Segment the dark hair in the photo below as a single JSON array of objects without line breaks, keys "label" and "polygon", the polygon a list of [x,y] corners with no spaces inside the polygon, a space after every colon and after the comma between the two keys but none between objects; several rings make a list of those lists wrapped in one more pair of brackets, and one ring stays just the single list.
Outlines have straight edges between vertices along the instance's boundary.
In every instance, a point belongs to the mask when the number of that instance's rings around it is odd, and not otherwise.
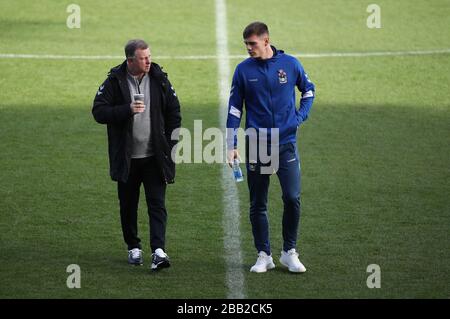
[{"label": "dark hair", "polygon": [[269,35],[269,31],[267,26],[266,24],[262,22],[257,21],[252,23],[251,23],[244,29],[243,33],[243,37],[244,39],[248,38],[253,35],[255,35],[260,36],[265,34]]},{"label": "dark hair", "polygon": [[135,56],[135,51],[138,49],[146,49],[149,47],[147,43],[144,41],[140,39],[131,39],[133,40],[129,40],[125,46],[125,55],[127,59],[130,58],[134,58]]}]

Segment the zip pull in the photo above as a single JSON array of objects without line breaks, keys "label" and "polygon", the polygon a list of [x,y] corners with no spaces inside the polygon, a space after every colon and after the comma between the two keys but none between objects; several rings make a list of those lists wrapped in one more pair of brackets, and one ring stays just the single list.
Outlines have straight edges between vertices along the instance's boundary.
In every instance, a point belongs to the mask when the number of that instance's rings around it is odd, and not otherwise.
[{"label": "zip pull", "polygon": [[140,89],[140,85],[138,79],[137,81],[137,77],[133,76],[135,83],[136,84],[138,93],[141,94]]}]

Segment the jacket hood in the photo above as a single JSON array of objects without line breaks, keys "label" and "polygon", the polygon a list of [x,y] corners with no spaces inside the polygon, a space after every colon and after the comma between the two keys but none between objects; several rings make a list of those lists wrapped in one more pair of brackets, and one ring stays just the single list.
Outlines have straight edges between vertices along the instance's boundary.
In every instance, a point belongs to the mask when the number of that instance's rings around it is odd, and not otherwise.
[{"label": "jacket hood", "polygon": [[284,53],[284,51],[283,50],[279,50],[275,47],[271,45],[271,49],[272,48],[274,54],[272,58],[279,58],[281,54],[282,56]]},{"label": "jacket hood", "polygon": [[271,45],[272,51],[273,51],[273,55],[271,58],[263,60],[262,59],[249,57],[249,59],[253,60],[260,64],[262,63],[262,64],[275,61],[279,59],[283,54],[284,56],[284,52],[283,50],[279,50],[275,47]]}]

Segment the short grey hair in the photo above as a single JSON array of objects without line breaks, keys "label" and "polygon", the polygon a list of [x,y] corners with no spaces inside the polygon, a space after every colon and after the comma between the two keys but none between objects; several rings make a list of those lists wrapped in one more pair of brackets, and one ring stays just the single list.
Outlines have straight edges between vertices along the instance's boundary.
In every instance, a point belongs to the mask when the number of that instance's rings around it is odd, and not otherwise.
[{"label": "short grey hair", "polygon": [[135,56],[135,51],[138,49],[142,49],[144,50],[150,47],[148,45],[144,40],[138,39],[131,39],[133,40],[129,40],[125,46],[124,51],[125,49],[125,55],[127,59],[130,58],[134,58]]}]

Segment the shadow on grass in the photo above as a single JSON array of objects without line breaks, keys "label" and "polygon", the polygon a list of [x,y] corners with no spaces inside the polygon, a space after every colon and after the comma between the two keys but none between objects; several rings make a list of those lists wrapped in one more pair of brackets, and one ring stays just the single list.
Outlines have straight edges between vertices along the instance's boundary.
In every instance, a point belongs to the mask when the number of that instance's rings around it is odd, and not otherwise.
[{"label": "shadow on grass", "polygon": [[[419,277],[426,272],[426,261],[439,256],[430,286],[439,281],[448,281],[449,253],[441,247],[448,240],[449,174],[450,160],[448,156],[450,129],[448,125],[449,111],[435,111],[413,107],[390,105],[333,105],[316,103],[309,119],[300,129],[299,144],[302,163],[302,250],[309,260],[305,265],[314,267],[318,276],[330,276],[331,269],[346,274],[355,268],[364,268],[371,259],[380,260],[393,269],[400,270],[393,282]],[[71,250],[81,246],[86,253],[99,240],[104,241],[104,227],[119,229],[115,185],[109,180],[105,127],[94,122],[89,108],[65,107],[61,109],[46,106],[20,109],[13,107],[0,109],[2,183],[0,187],[1,209],[0,248],[8,252],[1,275],[3,286],[2,297],[15,290],[14,285],[32,285],[28,278],[14,275],[30,269],[41,268],[64,255],[67,260],[81,252]],[[181,259],[169,271],[175,273],[186,267],[195,274],[201,268],[203,277],[224,292],[225,263],[222,258],[222,197],[220,165],[181,165],[178,169],[177,183],[171,187],[168,203],[171,209],[169,232],[170,244]],[[219,125],[217,105],[184,105],[183,112],[183,126],[192,128],[194,119],[204,119],[203,128]],[[252,263],[254,253],[247,215],[248,197],[245,191],[241,196],[242,246]],[[125,252],[123,257],[114,257],[101,267],[110,267],[113,273],[127,267]],[[120,240],[115,240],[96,249],[88,262],[95,264],[96,253],[104,254],[103,248],[114,251],[121,249],[114,246]],[[281,243],[276,217],[270,220],[274,225],[273,242]],[[272,207],[282,207],[278,193],[271,197]],[[176,291],[170,292],[170,288],[179,289],[174,281],[166,292],[168,296],[180,296]],[[205,263],[196,257],[205,252],[210,261]],[[409,266],[411,258],[419,262],[415,270]],[[253,282],[248,284],[251,292],[260,289]],[[244,264],[241,271],[247,273],[252,264]],[[278,266],[274,276],[287,273]],[[38,254],[33,252],[33,247],[39,247]]]}]

